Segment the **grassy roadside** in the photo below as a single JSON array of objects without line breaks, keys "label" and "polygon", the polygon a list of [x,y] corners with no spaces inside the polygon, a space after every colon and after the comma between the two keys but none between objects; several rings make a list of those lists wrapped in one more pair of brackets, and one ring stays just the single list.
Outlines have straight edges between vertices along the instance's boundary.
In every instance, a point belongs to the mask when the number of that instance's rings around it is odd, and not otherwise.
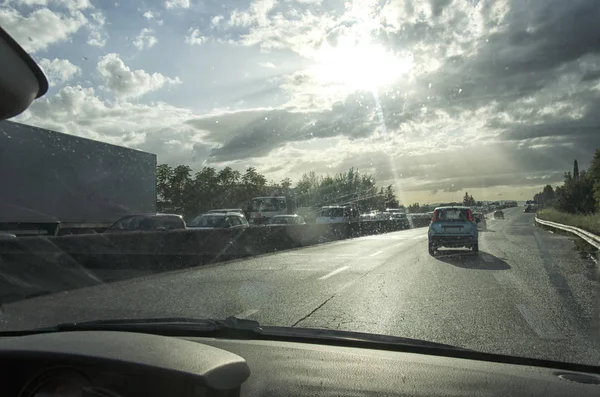
[{"label": "grassy roadside", "polygon": [[600,235],[600,213],[586,215],[565,213],[554,209],[547,208],[537,211],[536,216],[541,219],[563,224],[577,227],[598,235]]}]

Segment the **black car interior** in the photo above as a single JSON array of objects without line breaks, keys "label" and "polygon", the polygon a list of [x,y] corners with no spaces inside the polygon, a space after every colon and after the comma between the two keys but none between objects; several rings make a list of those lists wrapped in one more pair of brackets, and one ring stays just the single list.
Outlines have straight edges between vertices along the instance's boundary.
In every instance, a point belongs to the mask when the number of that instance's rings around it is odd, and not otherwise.
[{"label": "black car interior", "polygon": [[246,338],[172,337],[143,333],[108,331],[71,331],[42,333],[0,338],[0,360],[2,379],[0,390],[2,396],[228,396],[541,396],[600,396],[600,378],[597,374],[599,368],[532,360],[479,354],[465,350],[421,349],[409,348],[405,349],[369,348],[354,346],[352,340],[338,342],[325,340],[321,343],[300,343],[296,341],[254,339]]}]

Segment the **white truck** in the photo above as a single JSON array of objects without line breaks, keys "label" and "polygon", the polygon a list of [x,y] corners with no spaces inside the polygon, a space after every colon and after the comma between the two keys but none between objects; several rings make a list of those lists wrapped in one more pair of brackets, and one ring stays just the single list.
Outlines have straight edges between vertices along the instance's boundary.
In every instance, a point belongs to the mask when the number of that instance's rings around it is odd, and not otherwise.
[{"label": "white truck", "polygon": [[47,235],[68,234],[101,231],[126,214],[156,213],[156,155],[136,150],[8,121],[0,121],[0,232],[22,235]]},{"label": "white truck", "polygon": [[253,224],[264,224],[268,222],[268,220],[277,215],[282,215],[295,214],[296,208],[294,199],[287,196],[263,196],[259,197],[255,197],[250,200],[248,212],[249,212],[249,221]]}]

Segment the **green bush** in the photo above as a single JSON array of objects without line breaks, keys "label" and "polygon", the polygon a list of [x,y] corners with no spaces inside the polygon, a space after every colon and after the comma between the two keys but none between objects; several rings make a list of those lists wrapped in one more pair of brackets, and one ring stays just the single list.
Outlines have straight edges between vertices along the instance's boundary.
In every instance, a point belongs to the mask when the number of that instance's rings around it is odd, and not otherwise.
[{"label": "green bush", "polygon": [[586,215],[580,214],[571,214],[559,211],[555,209],[548,208],[537,211],[537,217],[541,219],[576,227],[586,230],[597,235],[600,235],[600,213]]}]

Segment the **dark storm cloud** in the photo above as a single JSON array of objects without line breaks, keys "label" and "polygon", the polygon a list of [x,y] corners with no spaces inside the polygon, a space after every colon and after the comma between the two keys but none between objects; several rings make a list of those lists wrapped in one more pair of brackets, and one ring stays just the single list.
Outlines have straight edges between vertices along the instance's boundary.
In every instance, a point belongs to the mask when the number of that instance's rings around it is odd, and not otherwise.
[{"label": "dark storm cloud", "polygon": [[264,156],[268,154],[272,149],[279,147],[288,142],[300,141],[344,135],[354,138],[370,135],[377,124],[370,116],[373,110],[363,106],[339,104],[329,111],[323,112],[297,112],[281,109],[275,109],[253,110],[188,120],[187,124],[195,128],[209,131],[209,139],[218,142],[222,142],[220,146],[212,150],[210,160],[215,162]]}]

